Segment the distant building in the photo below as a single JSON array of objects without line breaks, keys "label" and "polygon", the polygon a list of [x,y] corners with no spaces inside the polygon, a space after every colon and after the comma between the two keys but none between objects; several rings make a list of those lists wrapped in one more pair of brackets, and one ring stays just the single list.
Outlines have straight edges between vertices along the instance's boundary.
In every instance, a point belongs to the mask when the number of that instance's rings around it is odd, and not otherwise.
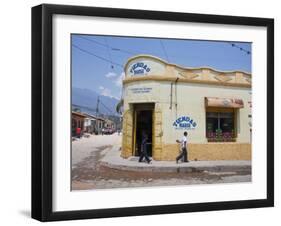
[{"label": "distant building", "polygon": [[104,128],[111,129],[115,131],[116,130],[116,126],[115,122],[112,121],[108,119],[105,119],[105,121]]},{"label": "distant building", "polygon": [[72,111],[72,136],[76,136],[76,129],[79,128],[80,128],[83,133],[84,130],[84,124],[86,116],[83,114],[79,112]]},{"label": "distant building", "polygon": [[96,129],[97,119],[96,117],[86,113],[82,113],[85,115],[84,126],[84,131],[88,133],[92,133],[91,134],[95,133]]},{"label": "distant building", "polygon": [[183,136],[184,131],[188,131],[188,151],[190,160],[251,160],[251,126],[250,122],[251,108],[247,103],[251,102],[251,74],[240,71],[221,71],[207,67],[189,68],[182,67],[148,55],[139,55],[129,59],[124,67],[125,77],[123,81],[124,99],[122,157],[127,158],[139,154],[142,133],[145,132],[148,136],[148,153],[155,160],[175,160],[180,148],[176,141]]},{"label": "distant building", "polygon": [[97,135],[102,133],[102,129],[104,128],[106,123],[106,119],[104,119],[100,117],[94,116],[90,114],[86,113],[84,113],[82,114],[86,117],[84,123],[84,130],[85,132],[97,134]]},{"label": "distant building", "polygon": [[97,134],[102,134],[102,131],[104,127],[105,123],[105,119],[104,119],[100,117],[96,117],[96,121],[95,132],[95,134],[99,135]]}]

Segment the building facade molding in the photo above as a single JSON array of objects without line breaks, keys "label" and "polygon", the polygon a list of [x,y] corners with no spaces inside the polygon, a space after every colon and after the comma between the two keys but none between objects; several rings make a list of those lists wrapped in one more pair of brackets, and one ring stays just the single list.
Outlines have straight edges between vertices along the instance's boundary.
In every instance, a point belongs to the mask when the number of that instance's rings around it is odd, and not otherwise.
[{"label": "building facade molding", "polygon": [[157,57],[149,55],[138,55],[131,58],[130,57],[124,67],[124,71],[127,72],[132,62],[137,62],[139,58],[140,60],[145,59],[149,61],[159,63],[165,67],[162,71],[155,72],[151,72],[143,76],[131,76],[127,73],[125,73],[125,77],[123,80],[123,84],[131,83],[137,81],[167,81],[171,82],[177,80],[177,82],[190,83],[199,83],[205,84],[226,86],[243,87],[252,88],[251,79],[252,75],[247,72],[237,70],[231,71],[225,71],[217,70],[213,68],[204,66],[195,68],[183,67],[176,64],[172,64],[165,61]]},{"label": "building facade molding", "polygon": [[240,73],[245,74],[249,76],[251,76],[251,73],[246,72],[241,70],[229,70],[231,71],[218,70],[211,67],[206,66],[198,67],[184,67],[177,64],[168,63],[168,62],[158,57],[157,57],[150,55],[142,54],[138,54],[140,55],[136,55],[128,59],[124,66],[125,71],[131,61],[135,60],[139,58],[146,58],[156,60],[167,65],[171,65],[170,66],[185,70],[190,71],[202,69],[205,69],[220,73]]},{"label": "building facade molding", "polygon": [[148,75],[150,76],[138,77],[130,77],[123,80],[123,85],[125,85],[131,83],[142,81],[160,81],[175,82],[177,79],[177,82],[187,83],[204,84],[213,85],[226,86],[239,87],[246,88],[250,88],[253,86],[247,82],[248,83],[233,83],[220,81],[206,80],[198,80],[186,78],[177,78],[170,76]]}]

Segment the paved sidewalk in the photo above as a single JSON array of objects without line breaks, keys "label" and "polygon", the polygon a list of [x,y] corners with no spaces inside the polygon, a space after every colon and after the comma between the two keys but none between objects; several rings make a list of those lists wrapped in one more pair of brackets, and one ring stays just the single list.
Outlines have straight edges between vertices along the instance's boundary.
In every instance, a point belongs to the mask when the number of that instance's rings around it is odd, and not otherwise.
[{"label": "paved sidewalk", "polygon": [[239,161],[241,160],[228,161],[224,160],[220,161],[192,161],[185,163],[179,162],[178,164],[174,161],[153,161],[149,164],[145,162],[139,163],[137,157],[132,157],[125,159],[120,156],[121,152],[120,148],[118,146],[114,146],[111,150],[108,151],[104,157],[100,160],[100,164],[108,167],[113,169],[135,171],[142,171],[165,172],[198,172],[202,171],[219,172],[230,172],[234,171],[236,172],[251,171],[251,161]]}]

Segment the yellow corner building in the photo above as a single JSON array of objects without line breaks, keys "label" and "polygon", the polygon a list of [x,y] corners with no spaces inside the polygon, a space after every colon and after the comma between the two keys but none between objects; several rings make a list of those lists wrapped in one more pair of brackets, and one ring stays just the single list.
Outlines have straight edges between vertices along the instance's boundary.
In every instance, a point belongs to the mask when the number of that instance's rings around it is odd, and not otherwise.
[{"label": "yellow corner building", "polygon": [[220,71],[208,67],[188,68],[166,62],[156,57],[148,55],[138,55],[129,59],[125,66],[125,77],[123,81],[123,99],[124,103],[123,124],[122,157],[126,158],[139,155],[142,130],[149,135],[148,153],[154,160],[167,161],[174,161],[180,150],[179,144],[176,143],[176,139],[181,139],[185,130],[188,132],[188,160],[251,160],[251,74],[240,71]]}]

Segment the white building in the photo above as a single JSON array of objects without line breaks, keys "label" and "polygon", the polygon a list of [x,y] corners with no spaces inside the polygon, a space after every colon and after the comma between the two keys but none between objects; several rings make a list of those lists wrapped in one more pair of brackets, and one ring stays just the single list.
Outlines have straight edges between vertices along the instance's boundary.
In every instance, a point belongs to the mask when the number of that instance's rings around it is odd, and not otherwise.
[{"label": "white building", "polygon": [[123,80],[124,98],[123,131],[122,154],[124,158],[139,154],[141,132],[145,131],[149,136],[149,146],[148,151],[154,160],[174,160],[179,152],[179,146],[175,140],[182,138],[184,130],[188,132],[188,143],[189,159],[194,160],[247,160],[251,159],[251,93],[251,74],[240,71],[221,71],[207,67],[193,68],[186,68],[165,62],[161,59],[147,55],[139,55],[129,59],[125,66],[125,79]]}]

